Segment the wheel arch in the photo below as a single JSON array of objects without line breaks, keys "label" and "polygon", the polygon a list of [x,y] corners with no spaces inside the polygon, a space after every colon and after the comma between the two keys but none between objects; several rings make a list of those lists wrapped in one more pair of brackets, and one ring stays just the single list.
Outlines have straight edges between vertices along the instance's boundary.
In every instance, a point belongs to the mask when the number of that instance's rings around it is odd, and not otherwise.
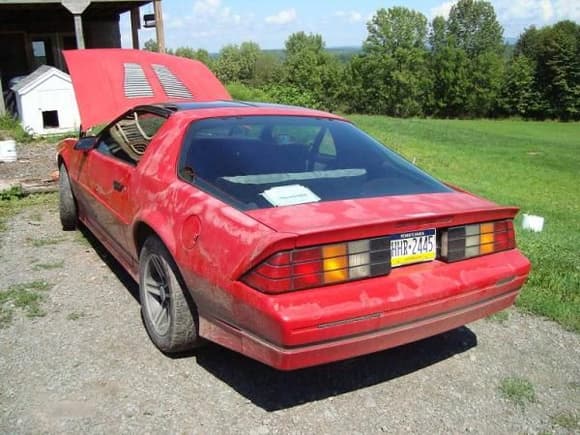
[{"label": "wheel arch", "polygon": [[153,236],[158,238],[165,244],[163,240],[151,226],[143,221],[139,221],[134,225],[133,234],[133,242],[135,250],[136,256],[138,258],[145,242],[149,237]]},{"label": "wheel arch", "polygon": [[175,238],[168,230],[164,230],[162,225],[156,225],[152,223],[160,220],[152,218],[146,219],[141,218],[136,221],[133,226],[133,245],[136,258],[139,258],[140,253],[147,238],[151,236],[157,237],[164,245],[172,256],[174,261],[176,260],[175,242]]},{"label": "wheel arch", "polygon": [[[196,324],[199,329],[198,305],[187,285],[183,277],[183,274],[179,265],[176,260],[175,243],[174,237],[167,231],[158,231],[151,224],[149,224],[147,220],[139,220],[134,224],[133,235],[133,241],[137,259],[139,258],[141,251],[146,241],[149,237],[155,237],[165,246],[174,266],[174,270],[177,280],[185,291],[185,297],[196,320]],[[171,245],[167,243],[167,240],[172,241]]]},{"label": "wheel arch", "polygon": [[71,153],[78,139],[74,138],[66,138],[59,142],[56,147],[57,151],[56,157],[57,167],[60,167],[61,164],[64,164],[68,171],[68,160],[72,157]]},{"label": "wheel arch", "polygon": [[[171,354],[176,352],[189,351],[203,344],[203,340],[199,334],[199,316],[197,304],[183,278],[180,268],[165,242],[155,230],[145,222],[139,222],[135,227],[136,245],[141,252],[146,243],[148,247],[145,254],[141,254],[141,259],[139,263],[139,290],[143,319],[147,330],[152,340],[162,352]],[[151,325],[152,317],[148,307],[149,301],[147,301],[143,285],[145,281],[142,274],[146,273],[147,254],[152,255],[151,252],[164,258],[167,265],[170,268],[177,285],[172,291],[177,292],[171,295],[172,300],[178,299],[182,301],[177,304],[177,313],[174,321],[182,331],[172,335],[178,339],[176,349],[174,338],[171,339],[171,349],[159,341],[158,331],[153,331]],[[183,329],[183,324],[190,321],[190,325]],[[187,342],[179,343],[182,338],[186,336]],[[152,243],[145,242],[152,239]]]}]

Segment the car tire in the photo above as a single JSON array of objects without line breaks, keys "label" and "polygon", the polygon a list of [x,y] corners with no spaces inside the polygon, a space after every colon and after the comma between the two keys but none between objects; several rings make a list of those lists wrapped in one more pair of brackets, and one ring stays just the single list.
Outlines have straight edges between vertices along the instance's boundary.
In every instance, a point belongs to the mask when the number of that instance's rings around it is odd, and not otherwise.
[{"label": "car tire", "polygon": [[63,163],[59,167],[59,212],[62,229],[66,231],[71,231],[76,229],[78,225],[78,214],[76,201],[73,194],[67,169]]},{"label": "car tire", "polygon": [[181,282],[176,265],[164,244],[156,237],[149,237],[145,242],[141,250],[139,260],[139,289],[143,322],[152,341],[163,352],[169,354],[189,351],[201,345],[202,341],[198,334],[198,321],[197,310],[186,288]]}]

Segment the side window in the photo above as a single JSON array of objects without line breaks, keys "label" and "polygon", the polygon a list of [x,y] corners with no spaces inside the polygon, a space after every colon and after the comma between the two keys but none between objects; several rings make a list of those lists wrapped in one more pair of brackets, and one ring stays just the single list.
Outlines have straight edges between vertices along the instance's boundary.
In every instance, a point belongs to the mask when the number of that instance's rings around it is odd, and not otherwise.
[{"label": "side window", "polygon": [[130,164],[136,164],[136,160],[127,154],[113,136],[111,135],[110,130],[105,130],[101,135],[98,143],[96,149],[100,153],[117,158]]},{"label": "side window", "polygon": [[165,117],[150,112],[142,111],[135,111],[127,114],[119,121],[111,126],[102,133],[97,148],[98,151],[104,154],[112,156],[131,164],[136,164],[145,152],[149,143],[153,137],[166,120]]},{"label": "side window", "polygon": [[157,132],[165,122],[167,118],[148,112],[136,112],[137,117],[136,121],[136,125],[140,128],[141,132],[146,138],[151,139]]}]

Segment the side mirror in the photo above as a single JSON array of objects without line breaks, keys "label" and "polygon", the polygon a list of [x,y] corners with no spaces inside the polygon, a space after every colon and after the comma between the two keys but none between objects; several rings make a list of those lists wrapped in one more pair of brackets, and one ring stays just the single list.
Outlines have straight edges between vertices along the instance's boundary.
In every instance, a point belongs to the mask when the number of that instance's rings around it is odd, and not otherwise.
[{"label": "side mirror", "polygon": [[83,151],[88,151],[92,149],[96,146],[97,142],[97,137],[95,136],[88,136],[82,138],[78,140],[74,146],[75,151],[76,150]]}]

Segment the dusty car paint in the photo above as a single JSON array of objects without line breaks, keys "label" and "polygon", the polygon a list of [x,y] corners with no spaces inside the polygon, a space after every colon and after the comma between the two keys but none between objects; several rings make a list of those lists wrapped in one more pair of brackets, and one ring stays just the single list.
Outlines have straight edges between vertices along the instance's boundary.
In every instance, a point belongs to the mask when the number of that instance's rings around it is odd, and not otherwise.
[{"label": "dusty car paint", "polygon": [[[132,165],[101,154],[96,150],[78,151],[71,139],[62,143],[58,160],[68,168],[79,209],[79,217],[98,237],[134,278],[138,279],[138,258],[144,232],[157,235],[169,250],[198,309],[201,336],[280,369],[294,369],[346,358],[392,347],[454,328],[510,306],[527,277],[530,267],[528,260],[516,249],[448,264],[440,260],[393,269],[389,275],[276,295],[265,294],[250,287],[242,281],[243,276],[271,254],[298,247],[345,241],[417,230],[513,218],[518,210],[512,207],[502,207],[463,191],[456,190],[448,193],[396,196],[315,203],[242,212],[178,177],[177,165],[184,133],[191,123],[205,118],[256,115],[310,116],[337,119],[341,117],[322,112],[299,108],[249,107],[239,108],[213,108],[181,111],[171,115],[154,137],[138,164]],[[123,189],[114,189],[114,182],[121,182]],[[115,112],[119,106],[107,110]]]}]

